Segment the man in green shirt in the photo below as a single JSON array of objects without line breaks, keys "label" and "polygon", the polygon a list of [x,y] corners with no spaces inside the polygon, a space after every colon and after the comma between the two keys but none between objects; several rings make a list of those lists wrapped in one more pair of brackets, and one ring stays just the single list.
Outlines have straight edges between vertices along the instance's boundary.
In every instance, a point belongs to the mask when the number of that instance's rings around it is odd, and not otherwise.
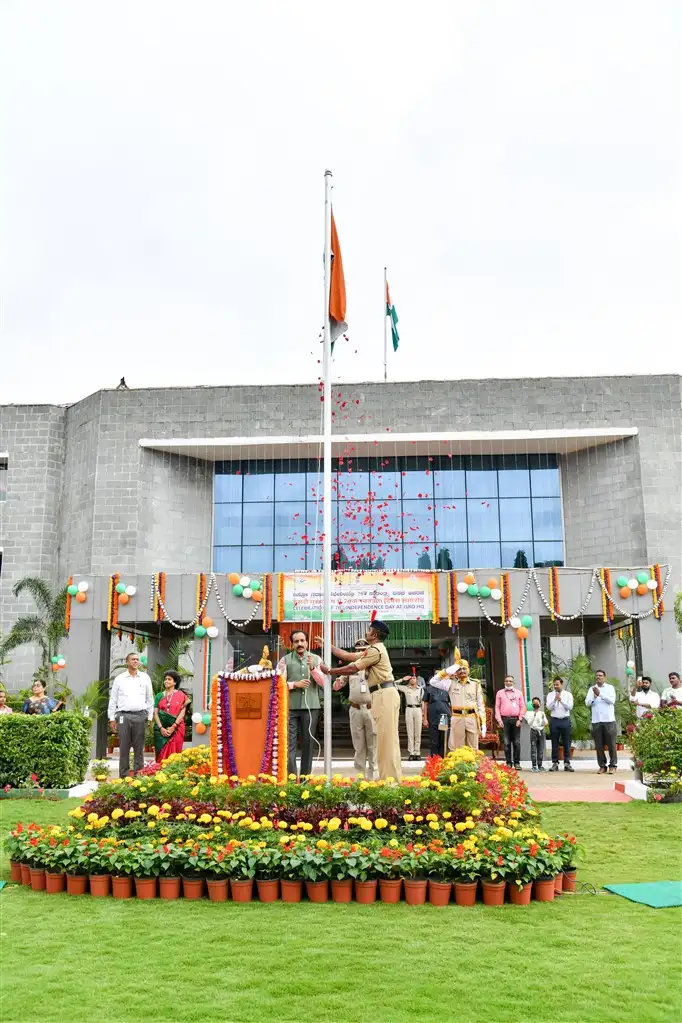
[{"label": "man in green shirt", "polygon": [[292,632],[291,641],[294,649],[279,660],[276,671],[285,676],[289,691],[288,748],[288,774],[298,774],[296,756],[299,733],[301,738],[301,756],[300,777],[310,775],[312,768],[312,743],[315,738],[320,706],[320,693],[318,687],[324,687],[324,677],[319,670],[320,657],[308,651],[307,636],[303,630]]}]

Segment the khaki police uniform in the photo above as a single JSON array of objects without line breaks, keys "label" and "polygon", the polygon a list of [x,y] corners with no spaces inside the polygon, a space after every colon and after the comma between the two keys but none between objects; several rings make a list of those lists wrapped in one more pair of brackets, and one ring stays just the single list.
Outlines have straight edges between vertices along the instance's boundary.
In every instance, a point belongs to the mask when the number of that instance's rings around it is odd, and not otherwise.
[{"label": "khaki police uniform", "polygon": [[376,780],[379,776],[377,757],[377,732],[376,725],[371,713],[371,696],[364,671],[350,676],[341,676],[342,685],[349,685],[349,724],[355,754],[354,765],[356,770],[370,780]]},{"label": "khaki police uniform", "polygon": [[369,646],[362,656],[354,661],[356,668],[366,671],[366,678],[371,698],[371,713],[376,725],[377,733],[377,758],[380,779],[391,777],[399,781],[402,777],[398,727],[400,704],[400,697],[394,683],[392,668],[389,656],[383,643],[379,642]]},{"label": "khaki police uniform", "polygon": [[450,685],[449,692],[452,718],[450,733],[450,748],[455,749],[466,745],[478,751],[480,722],[485,720],[485,712],[480,684],[477,680],[468,678],[465,682],[455,678]]},{"label": "khaki police uniform", "polygon": [[408,683],[403,683],[396,686],[399,691],[404,694],[406,702],[405,713],[408,747],[408,755],[420,756],[421,740],[423,718],[422,703],[424,690],[418,683],[415,687]]}]

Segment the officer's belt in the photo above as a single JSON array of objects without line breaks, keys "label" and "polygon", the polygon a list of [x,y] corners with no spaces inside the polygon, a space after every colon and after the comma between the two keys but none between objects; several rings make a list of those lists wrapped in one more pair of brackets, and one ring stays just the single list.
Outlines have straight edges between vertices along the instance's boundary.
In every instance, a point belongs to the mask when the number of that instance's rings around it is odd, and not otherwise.
[{"label": "officer's belt", "polygon": [[385,682],[380,684],[374,685],[369,685],[369,692],[372,693],[379,689],[383,689],[395,686],[393,681],[388,681],[390,682]]},{"label": "officer's belt", "polygon": [[476,714],[476,708],[452,708],[452,715],[471,715]]},{"label": "officer's belt", "polygon": [[369,709],[369,704],[367,703],[363,704],[352,702],[350,702],[350,706],[354,709],[359,710],[365,709]]}]

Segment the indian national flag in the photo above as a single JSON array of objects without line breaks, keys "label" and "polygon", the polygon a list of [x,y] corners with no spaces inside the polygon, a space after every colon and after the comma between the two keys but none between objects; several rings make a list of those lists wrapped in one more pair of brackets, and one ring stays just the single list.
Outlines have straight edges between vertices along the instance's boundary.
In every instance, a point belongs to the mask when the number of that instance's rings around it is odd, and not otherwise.
[{"label": "indian national flag", "polygon": [[399,335],[397,327],[398,321],[398,316],[394,305],[391,300],[388,282],[386,282],[386,316],[390,317],[392,341],[394,351],[397,351],[399,344]]},{"label": "indian national flag", "polygon": [[331,217],[331,275],[329,299],[329,310],[330,334],[332,343],[347,330],[346,315],[346,294],[342,258],[333,212],[332,210]]}]

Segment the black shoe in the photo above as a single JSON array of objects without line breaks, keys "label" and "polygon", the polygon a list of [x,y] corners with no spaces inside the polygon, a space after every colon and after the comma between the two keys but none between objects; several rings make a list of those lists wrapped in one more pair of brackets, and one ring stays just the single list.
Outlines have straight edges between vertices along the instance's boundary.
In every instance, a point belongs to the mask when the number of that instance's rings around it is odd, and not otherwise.
[{"label": "black shoe", "polygon": [[541,765],[536,769],[540,772],[545,772],[548,770],[543,766]]},{"label": "black shoe", "polygon": [[574,768],[569,763],[565,764],[564,765],[564,771],[573,772],[574,772]]},{"label": "black shoe", "polygon": [[606,767],[600,767],[598,772],[600,775],[608,773]]},{"label": "black shoe", "polygon": [[521,764],[517,764],[513,766],[515,770],[520,771],[522,770]]},{"label": "black shoe", "polygon": [[505,767],[506,766],[511,769],[513,769],[513,764],[509,763],[506,763]]},{"label": "black shoe", "polygon": [[558,763],[553,763],[552,767],[549,769],[551,772],[555,772],[559,770],[559,766]]}]

